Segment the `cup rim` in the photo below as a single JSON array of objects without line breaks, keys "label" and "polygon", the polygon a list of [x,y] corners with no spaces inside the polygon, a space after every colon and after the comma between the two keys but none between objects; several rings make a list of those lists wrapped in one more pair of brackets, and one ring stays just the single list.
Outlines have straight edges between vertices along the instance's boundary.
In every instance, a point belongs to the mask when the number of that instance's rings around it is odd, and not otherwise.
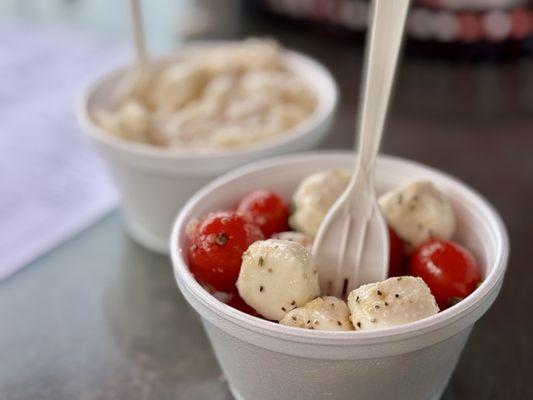
[{"label": "cup rim", "polygon": [[[310,116],[289,130],[275,136],[242,148],[232,149],[194,150],[187,148],[170,148],[160,147],[119,138],[107,132],[94,122],[90,115],[89,104],[96,92],[109,82],[113,81],[131,67],[131,64],[124,64],[105,73],[90,83],[81,91],[76,103],[76,114],[83,131],[92,138],[118,151],[137,156],[159,159],[171,159],[209,161],[232,159],[236,157],[259,155],[264,152],[271,152],[281,147],[287,146],[311,133],[332,115],[337,105],[339,96],[338,86],[331,72],[322,64],[315,59],[305,54],[283,47],[281,51],[283,57],[289,64],[293,63],[310,69],[324,81],[324,88],[309,81],[305,81],[316,95],[318,102],[317,107]],[[222,44],[239,42],[239,40],[214,40],[212,41],[198,41],[190,42],[178,48],[169,54],[154,58],[156,63],[166,63],[184,56],[188,53],[203,48]]]},{"label": "cup rim", "polygon": [[197,203],[215,189],[250,173],[296,161],[321,157],[345,156],[351,153],[347,151],[321,151],[296,154],[278,157],[253,163],[240,168],[224,175],[211,182],[191,197],[181,210],[174,222],[169,243],[174,273],[181,290],[185,289],[198,301],[215,312],[218,316],[247,330],[293,342],[343,346],[364,345],[376,343],[393,342],[415,337],[434,331],[439,330],[472,313],[497,289],[503,278],[506,268],[509,251],[508,233],[498,213],[484,197],[464,183],[444,172],[414,161],[387,155],[380,155],[379,159],[405,164],[439,174],[470,194],[480,208],[476,210],[491,220],[491,224],[496,233],[496,255],[493,266],[481,284],[473,293],[456,305],[427,318],[390,328],[366,331],[325,331],[300,329],[261,319],[244,313],[219,301],[198,283],[188,268],[183,249],[175,247],[180,242],[191,212]]}]

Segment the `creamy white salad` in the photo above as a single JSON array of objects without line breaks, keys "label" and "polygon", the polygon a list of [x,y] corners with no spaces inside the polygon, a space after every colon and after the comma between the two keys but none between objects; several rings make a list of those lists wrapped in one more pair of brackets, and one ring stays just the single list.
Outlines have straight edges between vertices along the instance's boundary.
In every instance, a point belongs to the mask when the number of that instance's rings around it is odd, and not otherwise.
[{"label": "creamy white salad", "polygon": [[124,139],[163,147],[207,150],[211,149],[242,148],[288,132],[310,117],[317,106],[317,97],[306,81],[287,68],[281,47],[275,41],[267,40],[249,39],[241,42],[199,48],[177,61],[167,64],[154,64],[136,78],[135,85],[124,93],[110,106],[93,110],[92,115],[97,124],[111,134]]}]

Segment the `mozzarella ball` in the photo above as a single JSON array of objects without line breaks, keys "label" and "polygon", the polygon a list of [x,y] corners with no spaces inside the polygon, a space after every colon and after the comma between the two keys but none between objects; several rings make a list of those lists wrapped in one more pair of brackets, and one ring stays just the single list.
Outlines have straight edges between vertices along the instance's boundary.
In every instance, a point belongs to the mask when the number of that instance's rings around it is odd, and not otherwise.
[{"label": "mozzarella ball", "polygon": [[263,241],[258,241],[252,244],[243,255],[243,259],[238,279],[236,284],[239,294],[246,303],[267,319],[279,321],[292,309],[302,306],[320,294],[318,279],[318,272],[309,251],[299,243],[289,241],[270,239]]},{"label": "mozzarella ball", "polygon": [[407,244],[409,249],[412,249],[431,237],[437,237],[450,240],[455,230],[455,216],[451,205],[446,196],[431,183],[426,181],[419,181],[389,192],[379,198],[379,204],[386,221]]},{"label": "mozzarella ball", "polygon": [[332,296],[317,298],[303,306],[290,311],[280,322],[280,324],[307,329],[338,331],[346,331],[353,330],[353,326],[350,320],[350,312],[348,307],[344,301]]},{"label": "mozzarella ball", "polygon": [[355,330],[370,330],[387,328],[411,322],[436,314],[439,310],[436,301],[429,288],[421,278],[408,276],[390,278],[381,282],[364,285],[352,291],[348,297],[348,305]]},{"label": "mozzarella ball", "polygon": [[313,244],[313,238],[308,235],[299,232],[291,231],[287,231],[285,232],[281,232],[273,234],[271,238],[276,239],[296,242],[307,248],[310,252]]},{"label": "mozzarella ball", "polygon": [[322,221],[330,208],[339,197],[347,186],[350,176],[348,172],[341,170],[331,170],[313,174],[304,179],[300,184],[293,195],[292,204],[293,209],[289,221],[289,225],[294,229],[314,237],[316,234]]}]

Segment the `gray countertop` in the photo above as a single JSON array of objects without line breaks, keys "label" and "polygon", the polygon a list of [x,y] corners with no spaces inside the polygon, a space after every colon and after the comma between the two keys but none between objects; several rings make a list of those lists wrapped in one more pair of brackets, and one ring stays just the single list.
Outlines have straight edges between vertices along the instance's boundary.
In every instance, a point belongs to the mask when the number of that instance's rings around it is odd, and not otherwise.
[{"label": "gray countertop", "polygon": [[0,285],[0,400],[31,399],[174,399],[178,398],[201,399],[231,399],[202,330],[201,324],[178,291],[167,258],[147,251],[128,238],[122,228],[119,215],[113,214]]},{"label": "gray countertop", "polygon": [[[119,214],[114,213],[0,284],[0,400],[39,399],[53,400],[72,399],[231,399],[196,314],[187,305],[176,287],[169,260],[139,247],[122,230]],[[385,152],[411,158],[447,171],[470,184],[488,198],[502,214],[510,232],[512,248],[508,274],[500,298],[477,325],[445,394],[444,399],[484,399],[533,398],[531,363],[533,359],[533,321],[530,317],[533,301],[530,293],[533,282],[531,238],[533,233],[533,82],[533,61],[527,60],[497,64],[458,64],[409,58],[403,64],[384,145]],[[330,137],[324,148],[347,148],[351,146],[357,95],[355,82],[360,76],[361,47],[348,41],[278,26],[260,17],[250,17],[241,34],[271,34],[288,46],[303,50],[323,62],[332,70],[341,87],[341,105]]]}]

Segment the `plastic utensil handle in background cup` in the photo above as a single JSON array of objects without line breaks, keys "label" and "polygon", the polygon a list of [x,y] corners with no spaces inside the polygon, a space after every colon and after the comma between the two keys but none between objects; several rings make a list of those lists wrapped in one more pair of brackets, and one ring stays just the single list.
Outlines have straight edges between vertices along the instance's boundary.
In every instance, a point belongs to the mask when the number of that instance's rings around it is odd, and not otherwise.
[{"label": "plastic utensil handle in background cup", "polygon": [[382,136],[409,4],[409,0],[374,0],[371,9],[371,25],[367,43],[360,110],[357,131],[359,135],[359,156],[354,166],[354,173],[345,191],[332,207],[324,219],[317,234],[313,248],[313,254],[320,271],[320,283],[323,292],[340,297],[345,297],[348,292],[365,283],[380,281],[386,278],[388,270],[389,248],[387,227],[379,208],[375,194],[373,180],[373,170]]},{"label": "plastic utensil handle in background cup", "polygon": [[116,103],[131,96],[138,91],[147,77],[149,64],[148,59],[143,21],[142,10],[140,0],[130,0],[131,23],[133,36],[133,40],[136,56],[136,61],[131,70],[126,72],[118,86],[113,96]]},{"label": "plastic utensil handle in background cup", "polygon": [[137,63],[137,67],[141,70],[146,66],[148,57],[147,58],[146,44],[143,24],[142,11],[141,7],[140,0],[130,0],[130,4],[132,19],[132,25],[134,41],[136,51]]}]

